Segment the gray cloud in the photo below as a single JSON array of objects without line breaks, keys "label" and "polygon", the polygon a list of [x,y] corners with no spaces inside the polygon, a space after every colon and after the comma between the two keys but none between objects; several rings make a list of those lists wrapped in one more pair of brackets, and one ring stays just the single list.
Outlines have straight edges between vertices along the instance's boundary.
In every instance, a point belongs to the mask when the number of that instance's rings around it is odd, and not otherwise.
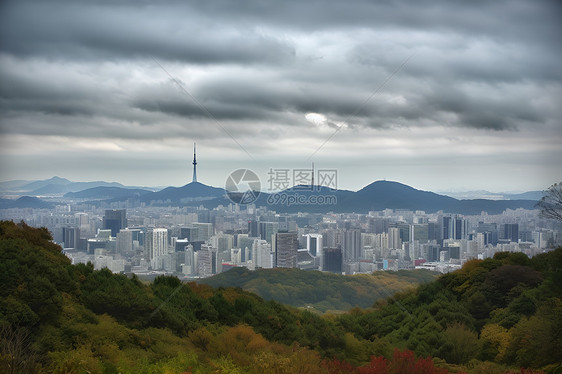
[{"label": "gray cloud", "polygon": [[257,31],[251,27],[244,28],[230,27],[221,20],[206,16],[201,19],[189,9],[179,6],[177,10],[160,7],[136,7],[134,3],[129,4],[100,6],[96,4],[50,1],[32,3],[24,1],[6,3],[2,13],[2,50],[20,56],[42,56],[88,60],[141,59],[154,55],[167,60],[177,60],[195,64],[218,63],[239,63],[248,64],[257,63],[280,64],[291,60],[294,56],[294,49],[288,42]]},{"label": "gray cloud", "polygon": [[[488,2],[442,1],[309,1],[289,1],[264,3],[260,0],[187,2],[170,0],[161,2],[128,0],[85,2],[65,0],[39,1],[1,1],[0,7],[0,136],[28,135],[141,140],[184,139],[229,139],[222,126],[234,136],[250,140],[257,151],[269,150],[271,138],[300,145],[301,136],[319,144],[344,122],[347,126],[332,140],[342,136],[364,142],[369,131],[439,127],[454,131],[466,129],[486,136],[491,133],[537,131],[552,136],[561,125],[562,70],[558,67],[562,57],[562,4],[558,1],[531,2],[521,0]],[[155,57],[220,123],[220,127],[168,77],[151,57]],[[326,117],[324,128],[305,120],[306,113],[318,113]],[[411,55],[406,66],[395,71]]]}]

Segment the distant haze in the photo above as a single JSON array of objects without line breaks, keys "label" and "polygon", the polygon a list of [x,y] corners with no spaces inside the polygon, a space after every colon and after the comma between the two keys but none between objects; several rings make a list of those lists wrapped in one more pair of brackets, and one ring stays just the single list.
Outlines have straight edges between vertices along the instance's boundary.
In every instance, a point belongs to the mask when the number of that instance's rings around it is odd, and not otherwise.
[{"label": "distant haze", "polygon": [[490,192],[543,190],[562,179],[562,44],[562,3],[558,1],[504,1],[484,2],[420,1],[279,1],[135,1],[7,0],[0,4],[0,181],[46,179],[56,175],[75,181],[107,180],[134,186],[181,186],[191,181],[193,142],[198,144],[198,181],[221,188],[230,172],[243,167],[254,170],[265,187],[270,169],[308,169],[313,160],[317,168],[337,169],[338,188],[357,190],[377,179],[395,180],[423,190],[444,191],[486,190]]}]

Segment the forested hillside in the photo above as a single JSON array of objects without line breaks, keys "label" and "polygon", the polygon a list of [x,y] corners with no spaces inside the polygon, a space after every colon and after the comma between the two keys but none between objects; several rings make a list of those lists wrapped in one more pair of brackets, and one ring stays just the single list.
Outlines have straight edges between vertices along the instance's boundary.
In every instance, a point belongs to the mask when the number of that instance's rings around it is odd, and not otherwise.
[{"label": "forested hillside", "polygon": [[346,311],[354,307],[369,308],[378,300],[385,299],[395,293],[416,287],[419,284],[435,280],[438,274],[425,270],[421,270],[390,272],[376,272],[372,274],[364,274],[352,276],[344,276],[331,273],[312,271],[306,271],[290,268],[259,269],[255,271],[251,271],[245,268],[234,268],[226,272],[201,280],[201,283],[210,285],[214,287],[239,287],[247,291],[252,292],[267,300],[274,300],[281,303],[297,307],[303,307],[313,311],[326,312],[339,312]]},{"label": "forested hillside", "polygon": [[[531,259],[521,253],[497,253],[493,259],[473,260],[466,263],[461,270],[441,276],[437,281],[420,286],[416,291],[401,294],[380,303],[374,311],[355,311],[340,317],[339,321],[346,331],[352,331],[357,338],[383,342],[392,346],[413,350],[417,355],[439,357],[450,363],[481,367],[481,361],[535,368],[543,368],[561,373],[562,346],[562,248],[536,256]],[[489,372],[489,368],[481,372]]]},{"label": "forested hillside", "polygon": [[183,284],[175,277],[160,277],[148,286],[134,277],[113,274],[107,270],[96,271],[89,265],[71,265],[58,246],[52,243],[48,230],[0,221],[0,372],[17,373],[380,373],[516,372],[522,366],[553,372],[560,369],[561,333],[561,250],[538,256],[530,260],[518,254],[499,254],[494,259],[470,262],[461,271],[441,277],[436,281],[379,302],[374,309],[363,310],[356,308],[344,315],[323,317],[271,301],[265,301],[255,294],[235,288],[214,289],[207,285]]}]

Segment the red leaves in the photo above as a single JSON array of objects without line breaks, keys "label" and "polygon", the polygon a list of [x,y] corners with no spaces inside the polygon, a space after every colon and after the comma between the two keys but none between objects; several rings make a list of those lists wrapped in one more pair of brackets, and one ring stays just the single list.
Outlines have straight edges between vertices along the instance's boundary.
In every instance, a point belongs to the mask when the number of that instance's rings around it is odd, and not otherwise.
[{"label": "red leaves", "polygon": [[369,364],[356,368],[346,362],[335,359],[331,361],[324,361],[323,366],[329,374],[346,374],[350,373],[357,374],[448,374],[447,369],[436,368],[431,358],[416,358],[413,352],[409,350],[402,351],[395,349],[392,360],[388,361],[384,356],[371,356],[371,360]]},{"label": "red leaves", "polygon": [[[388,361],[382,356],[371,356],[371,362],[363,367],[358,368],[358,373],[360,374],[385,373],[389,373]],[[397,351],[395,349],[395,354]]]},{"label": "red leaves", "polygon": [[322,366],[328,374],[344,374],[353,373],[353,374],[357,373],[357,368],[343,360],[341,361],[337,359],[331,360],[322,360]]}]

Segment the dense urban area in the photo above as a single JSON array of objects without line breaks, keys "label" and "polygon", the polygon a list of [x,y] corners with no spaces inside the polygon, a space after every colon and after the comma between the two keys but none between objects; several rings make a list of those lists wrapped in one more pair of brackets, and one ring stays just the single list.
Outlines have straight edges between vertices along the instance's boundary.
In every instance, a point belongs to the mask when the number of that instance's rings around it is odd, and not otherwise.
[{"label": "dense urban area", "polygon": [[314,214],[310,213],[278,214],[265,207],[232,204],[211,209],[200,207],[176,207],[130,206],[125,202],[102,205],[75,202],[57,206],[55,210],[47,209],[0,209],[0,219],[22,221],[33,227],[46,227],[74,264],[92,262],[96,269],[108,268],[115,273],[134,273],[141,275],[173,274],[186,279],[207,277],[235,267],[245,267],[249,269],[282,267],[350,274],[387,270],[423,268],[446,273],[460,268],[467,260],[491,258],[498,251],[522,252],[530,257],[561,244],[562,234],[554,221],[540,218],[537,210],[509,209],[498,215],[481,214],[473,216],[392,209],[361,214]]}]

